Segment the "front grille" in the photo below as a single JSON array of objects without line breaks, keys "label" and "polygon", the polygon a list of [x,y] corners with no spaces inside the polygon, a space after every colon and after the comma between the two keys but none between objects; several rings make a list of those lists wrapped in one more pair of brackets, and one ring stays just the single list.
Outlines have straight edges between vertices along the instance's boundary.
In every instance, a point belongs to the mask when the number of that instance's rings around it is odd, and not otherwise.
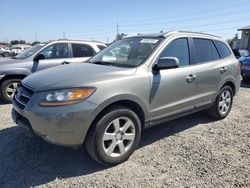
[{"label": "front grille", "polygon": [[16,104],[20,109],[24,109],[33,95],[34,93],[34,91],[22,84],[17,88],[17,89],[14,96],[14,104]]}]

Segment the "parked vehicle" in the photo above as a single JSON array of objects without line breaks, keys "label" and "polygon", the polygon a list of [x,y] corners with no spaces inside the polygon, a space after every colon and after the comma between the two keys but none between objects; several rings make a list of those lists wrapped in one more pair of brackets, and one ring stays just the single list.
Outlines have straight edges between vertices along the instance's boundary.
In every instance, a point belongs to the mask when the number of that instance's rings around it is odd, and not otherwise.
[{"label": "parked vehicle", "polygon": [[242,56],[238,59],[241,64],[241,69],[242,81],[245,82],[249,82],[250,80],[250,59],[249,52],[245,50],[241,52]]},{"label": "parked vehicle", "polygon": [[0,56],[7,57],[9,57],[14,55],[14,52],[8,48],[1,47],[0,50]]},{"label": "parked vehicle", "polygon": [[21,45],[15,45],[10,48],[10,49],[13,53],[15,56],[19,54],[25,50],[31,47],[30,45],[23,45],[19,44]]},{"label": "parked vehicle", "polygon": [[240,81],[240,67],[229,46],[218,37],[206,34],[186,32],[169,32],[152,35],[137,35],[123,38],[107,47],[91,59],[91,63],[56,67],[39,72],[24,79],[21,85],[17,90],[13,102],[12,118],[16,123],[53,144],[71,147],[80,147],[84,142],[88,152],[95,160],[104,165],[114,165],[127,160],[139,144],[142,129],[176,118],[202,110],[207,109],[210,115],[216,119],[223,119],[229,114],[233,102],[233,98],[239,89]]},{"label": "parked vehicle", "polygon": [[6,60],[0,62],[0,98],[5,102],[11,102],[16,88],[20,83],[22,79],[31,74],[40,70],[60,65],[65,65],[65,64],[86,62],[88,60],[94,55],[100,51],[100,46],[106,46],[100,42],[94,41],[90,41],[70,40],[62,39],[64,40],[50,41],[52,42],[42,43],[38,44],[26,50],[22,53],[16,56],[12,59]]}]

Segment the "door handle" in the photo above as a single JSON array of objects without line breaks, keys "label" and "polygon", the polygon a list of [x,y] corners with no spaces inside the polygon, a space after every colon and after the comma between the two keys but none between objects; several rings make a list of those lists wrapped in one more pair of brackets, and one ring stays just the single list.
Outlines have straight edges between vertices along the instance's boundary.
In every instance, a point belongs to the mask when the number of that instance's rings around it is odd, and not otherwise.
[{"label": "door handle", "polygon": [[227,68],[226,67],[222,67],[220,70],[221,73],[225,73],[227,70]]},{"label": "door handle", "polygon": [[64,65],[67,64],[70,64],[70,62],[64,61],[60,64]]},{"label": "door handle", "polygon": [[196,76],[192,74],[189,75],[189,77],[188,75],[186,79],[188,83],[190,83],[196,79]]}]

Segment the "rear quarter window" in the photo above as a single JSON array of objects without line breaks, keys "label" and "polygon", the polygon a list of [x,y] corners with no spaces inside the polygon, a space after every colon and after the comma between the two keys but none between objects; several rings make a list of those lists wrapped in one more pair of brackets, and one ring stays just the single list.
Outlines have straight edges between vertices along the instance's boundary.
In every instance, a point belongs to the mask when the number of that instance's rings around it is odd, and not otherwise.
[{"label": "rear quarter window", "polygon": [[227,57],[231,55],[231,52],[227,45],[223,42],[219,41],[214,41],[216,47],[219,52],[221,58],[223,58]]},{"label": "rear quarter window", "polygon": [[97,46],[100,50],[100,51],[104,49],[105,48],[107,48],[105,46],[101,45],[97,45]]}]

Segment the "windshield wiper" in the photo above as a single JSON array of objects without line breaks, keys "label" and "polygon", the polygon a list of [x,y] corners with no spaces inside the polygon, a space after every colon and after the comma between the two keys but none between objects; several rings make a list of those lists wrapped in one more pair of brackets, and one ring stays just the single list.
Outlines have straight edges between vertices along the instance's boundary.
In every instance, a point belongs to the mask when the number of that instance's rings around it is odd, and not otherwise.
[{"label": "windshield wiper", "polygon": [[99,62],[89,62],[93,64],[104,65],[115,66],[115,64],[111,62],[97,61]]},{"label": "windshield wiper", "polygon": [[136,66],[125,64],[117,63],[109,62],[99,61],[97,62],[91,62],[89,63],[96,64],[103,65],[112,66],[119,67],[128,68],[132,68]]}]

